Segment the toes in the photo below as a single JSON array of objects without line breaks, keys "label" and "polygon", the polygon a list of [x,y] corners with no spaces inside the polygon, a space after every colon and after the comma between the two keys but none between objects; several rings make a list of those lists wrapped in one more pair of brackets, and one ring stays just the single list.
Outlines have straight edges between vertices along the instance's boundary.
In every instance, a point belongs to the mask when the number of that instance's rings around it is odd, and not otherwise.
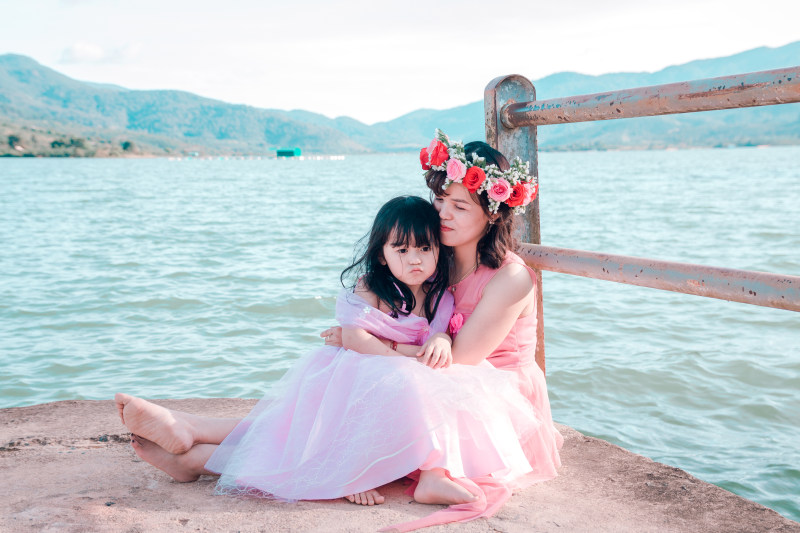
[{"label": "toes", "polygon": [[366,492],[358,493],[351,495],[345,496],[346,499],[352,503],[367,506],[372,506],[384,503],[385,499],[381,494],[374,490],[371,490]]}]

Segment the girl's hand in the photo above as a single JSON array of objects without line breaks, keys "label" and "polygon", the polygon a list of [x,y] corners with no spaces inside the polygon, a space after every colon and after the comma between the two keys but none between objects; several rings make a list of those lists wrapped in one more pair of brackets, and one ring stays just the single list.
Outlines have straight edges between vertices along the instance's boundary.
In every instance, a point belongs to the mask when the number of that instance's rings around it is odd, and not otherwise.
[{"label": "girl's hand", "polygon": [[343,347],[342,340],[342,328],[338,326],[334,326],[324,331],[319,335],[325,339],[325,345],[339,347]]},{"label": "girl's hand", "polygon": [[430,337],[417,353],[419,362],[434,369],[449,367],[452,363],[451,340],[449,336],[443,333],[437,333]]}]

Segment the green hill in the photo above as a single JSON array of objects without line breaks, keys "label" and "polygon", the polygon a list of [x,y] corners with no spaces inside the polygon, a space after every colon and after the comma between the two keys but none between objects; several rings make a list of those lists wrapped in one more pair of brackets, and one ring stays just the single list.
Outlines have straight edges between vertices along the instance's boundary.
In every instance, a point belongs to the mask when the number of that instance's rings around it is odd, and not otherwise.
[{"label": "green hill", "polygon": [[126,137],[138,141],[143,151],[155,153],[179,153],[195,151],[212,154],[267,154],[271,146],[300,146],[310,152],[355,153],[371,151],[336,129],[291,119],[287,112],[266,110],[242,105],[234,105],[179,91],[140,91],[76,81],[23,56],[4,55],[0,57],[0,124],[25,126],[62,133],[68,136],[93,137],[104,139]]},{"label": "green hill", "polygon": [[[273,146],[299,146],[307,153],[357,153],[414,150],[428,143],[436,126],[459,139],[483,138],[483,101],[444,110],[421,109],[386,122],[368,125],[348,117],[331,118],[304,110],[284,111],[229,104],[177,90],[140,91],[74,80],[21,55],[0,55],[0,155],[122,156],[187,154],[268,155]],[[757,108],[540,127],[540,147],[545,150],[562,150],[778,144],[800,144],[800,103]],[[539,99],[585,94],[792,66],[800,64],[800,41],[778,48],[759,48],[723,58],[699,60],[650,73],[615,73],[596,76],[562,72],[534,81]]]}]

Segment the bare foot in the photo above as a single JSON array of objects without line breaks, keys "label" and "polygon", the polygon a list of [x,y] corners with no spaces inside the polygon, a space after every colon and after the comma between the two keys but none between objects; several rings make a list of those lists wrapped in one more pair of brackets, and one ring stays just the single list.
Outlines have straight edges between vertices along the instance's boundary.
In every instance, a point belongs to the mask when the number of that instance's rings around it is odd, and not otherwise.
[{"label": "bare foot", "polygon": [[155,443],[167,452],[174,454],[181,454],[186,452],[195,444],[191,425],[180,413],[174,412],[145,400],[122,393],[116,393],[115,400],[122,421],[131,433],[135,434]]},{"label": "bare foot", "polygon": [[377,490],[373,489],[367,491],[351,495],[344,497],[350,502],[362,505],[368,505],[370,506],[384,503],[385,499]]},{"label": "bare foot", "polygon": [[419,503],[428,504],[455,505],[458,504],[469,503],[474,501],[479,498],[448,477],[442,468],[422,471],[420,477],[419,482],[414,493],[414,500]]},{"label": "bare foot", "polygon": [[156,444],[138,435],[132,435],[131,440],[131,444],[138,456],[143,460],[168,474],[174,479],[179,482],[190,482],[195,481],[200,477],[200,473],[189,467],[184,464],[184,455],[176,455],[168,452]]}]

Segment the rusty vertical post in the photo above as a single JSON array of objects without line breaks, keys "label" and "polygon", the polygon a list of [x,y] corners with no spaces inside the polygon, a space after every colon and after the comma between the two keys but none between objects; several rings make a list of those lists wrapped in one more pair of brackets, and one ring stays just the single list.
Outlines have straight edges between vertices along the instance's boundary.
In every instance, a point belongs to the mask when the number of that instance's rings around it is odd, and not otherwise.
[{"label": "rusty vertical post", "polygon": [[[504,106],[514,103],[536,101],[535,87],[528,79],[520,75],[509,75],[496,78],[487,85],[484,95],[486,142],[500,151],[509,159],[516,157],[529,162],[531,174],[538,177],[538,154],[536,126],[509,129],[502,123],[501,114]],[[521,230],[519,236],[522,242],[541,244],[539,202],[539,197],[527,207],[525,214],[520,217]],[[541,270],[536,269],[537,278],[536,297],[537,331],[536,362],[545,372],[545,354],[543,316],[542,277]]]}]

